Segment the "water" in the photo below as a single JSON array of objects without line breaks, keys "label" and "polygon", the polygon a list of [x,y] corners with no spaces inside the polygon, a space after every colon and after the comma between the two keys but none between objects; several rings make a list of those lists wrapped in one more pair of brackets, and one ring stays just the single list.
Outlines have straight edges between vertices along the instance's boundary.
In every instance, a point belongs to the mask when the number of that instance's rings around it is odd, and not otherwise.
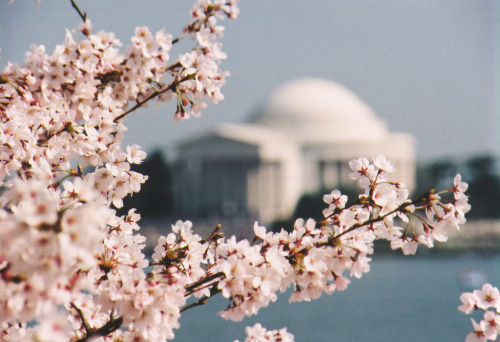
[{"label": "water", "polygon": [[208,305],[191,309],[183,313],[180,330],[176,331],[175,342],[201,341],[216,342],[231,342],[238,338],[242,342],[245,337],[244,328],[258,322],[268,329],[276,329],[287,326],[289,332],[294,333],[296,342],[323,341],[355,341],[381,342],[394,341],[417,342],[443,342],[464,341],[466,336],[472,329],[469,317],[457,310],[457,306],[461,304],[459,298],[464,289],[457,280],[457,274],[465,268],[484,272],[492,283],[500,286],[500,255],[482,256],[466,253],[465,254],[442,256],[431,255],[404,257],[375,256],[371,264],[371,271],[360,279],[354,279],[346,291],[323,296],[319,299],[311,302],[288,304],[288,294],[282,294],[277,302],[260,311],[258,316],[250,317],[239,323],[228,322],[215,314],[227,305],[227,301],[221,297],[214,298]]}]

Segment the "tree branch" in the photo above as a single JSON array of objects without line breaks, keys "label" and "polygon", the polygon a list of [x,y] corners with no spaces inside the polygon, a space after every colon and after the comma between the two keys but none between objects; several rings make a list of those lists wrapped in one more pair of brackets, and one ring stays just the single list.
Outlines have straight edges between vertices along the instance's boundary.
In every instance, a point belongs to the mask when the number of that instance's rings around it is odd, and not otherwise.
[{"label": "tree branch", "polygon": [[160,95],[170,90],[172,90],[176,88],[179,84],[188,79],[192,76],[190,75],[187,76],[177,81],[174,80],[173,82],[164,88],[160,90],[158,90],[154,92],[149,96],[145,99],[141,101],[137,101],[136,104],[125,112],[116,117],[112,122],[117,123],[123,118],[129,114],[142,106],[146,103]]},{"label": "tree branch", "polygon": [[222,278],[225,277],[225,273],[221,271],[206,277],[206,278],[201,279],[185,287],[186,288],[186,292],[185,296],[188,296],[195,292],[199,290],[201,286],[209,282],[218,278],[224,279]]},{"label": "tree branch", "polygon": [[82,322],[85,331],[85,335],[80,339],[75,342],[90,342],[94,337],[99,336],[106,336],[119,329],[123,323],[123,318],[120,316],[114,318],[113,310],[110,315],[110,320],[106,324],[99,328],[91,328],[86,321],[80,308],[73,303],[70,304],[77,312]]},{"label": "tree branch", "polygon": [[72,7],[75,9],[83,21],[85,23],[87,20],[87,14],[86,12],[82,13],[82,12],[79,8],[77,4],[76,4],[74,0],[70,0],[71,2]]},{"label": "tree branch", "polygon": [[194,307],[203,305],[207,303],[207,299],[211,298],[210,297],[204,296],[199,300],[183,307],[180,310],[181,313],[184,312],[184,311]]}]

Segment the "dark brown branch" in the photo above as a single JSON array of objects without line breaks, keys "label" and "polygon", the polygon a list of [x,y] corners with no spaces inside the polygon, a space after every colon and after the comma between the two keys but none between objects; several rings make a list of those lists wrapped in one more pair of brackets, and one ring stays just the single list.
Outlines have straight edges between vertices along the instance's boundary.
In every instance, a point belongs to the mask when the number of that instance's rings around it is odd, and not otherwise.
[{"label": "dark brown branch", "polygon": [[86,333],[86,336],[88,336],[91,332],[92,329],[89,327],[87,322],[83,315],[83,314],[80,308],[78,307],[73,303],[71,303],[71,306],[75,309],[79,316]]},{"label": "dark brown branch", "polygon": [[374,223],[379,222],[383,220],[387,217],[397,212],[401,211],[405,208],[415,203],[411,201],[410,202],[406,202],[401,205],[397,208],[390,212],[384,215],[380,216],[376,218],[370,219],[364,222],[356,224],[341,233],[338,234],[332,238],[333,242],[339,238],[344,235],[357,229],[364,226],[373,224]]},{"label": "dark brown branch", "polygon": [[213,287],[210,289],[210,293],[208,296],[204,296],[202,297],[197,301],[187,305],[181,308],[180,311],[181,312],[185,311],[191,308],[203,305],[207,303],[207,300],[217,295],[223,291],[215,287]]},{"label": "dark brown branch", "polygon": [[82,322],[85,331],[85,335],[80,339],[75,342],[90,342],[94,337],[99,336],[104,336],[108,335],[117,330],[122,326],[123,322],[123,318],[120,316],[114,318],[113,310],[110,315],[110,320],[106,324],[99,328],[91,328],[88,324],[82,313],[81,309],[77,307],[74,303],[71,303],[71,306],[75,309],[79,316]]},{"label": "dark brown branch", "polygon": [[123,118],[129,114],[142,106],[146,103],[160,95],[170,90],[172,90],[178,85],[176,84],[180,83],[188,78],[186,77],[177,82],[173,82],[169,85],[163,89],[155,91],[152,94],[142,101],[137,101],[137,103],[131,108],[125,112],[115,118],[113,122],[117,123]]},{"label": "dark brown branch", "polygon": [[221,271],[201,279],[185,287],[186,291],[185,297],[186,296],[188,296],[200,289],[200,286],[210,282],[219,278],[223,279],[225,276],[224,272]]},{"label": "dark brown branch", "polygon": [[172,44],[176,44],[177,43],[185,37],[186,37],[189,32],[189,31],[186,29],[190,27],[189,25],[180,36],[172,40]]},{"label": "dark brown branch", "polygon": [[[383,220],[387,217],[395,213],[402,211],[406,208],[412,205],[416,205],[419,203],[426,203],[430,200],[430,196],[435,193],[433,189],[420,196],[417,196],[417,199],[412,201],[411,200],[402,204],[397,208],[386,214],[354,225],[348,229],[332,237],[328,243],[324,243],[319,246],[325,246],[330,244],[331,242],[336,240],[342,236],[357,229],[367,225],[371,225],[374,223],[379,222]],[[325,218],[322,222],[327,223],[329,218],[333,217],[337,213],[332,213],[329,217]],[[357,202],[347,208],[343,210],[348,209],[353,206],[358,204],[362,204],[361,202]]]},{"label": "dark brown branch", "polygon": [[180,310],[181,313],[189,309],[194,307],[203,305],[207,303],[207,299],[211,298],[210,297],[204,296],[199,300],[183,307]]}]

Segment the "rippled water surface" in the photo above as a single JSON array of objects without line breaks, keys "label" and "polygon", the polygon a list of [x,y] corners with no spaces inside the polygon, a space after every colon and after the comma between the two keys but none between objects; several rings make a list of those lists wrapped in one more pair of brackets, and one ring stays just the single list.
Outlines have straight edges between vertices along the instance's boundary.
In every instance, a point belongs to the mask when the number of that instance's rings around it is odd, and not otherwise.
[{"label": "rippled water surface", "polygon": [[474,270],[486,275],[489,281],[500,286],[500,255],[480,256],[468,253],[454,255],[430,255],[406,257],[391,257],[384,255],[375,255],[371,265],[371,271],[360,279],[354,279],[346,291],[323,296],[313,302],[288,304],[288,294],[281,294],[277,302],[260,311],[258,316],[248,318],[239,323],[227,322],[215,314],[227,305],[227,300],[219,296],[204,306],[191,309],[182,314],[180,330],[176,331],[175,341],[187,342],[188,341],[231,342],[236,339],[245,340],[244,328],[257,322],[269,329],[277,329],[286,326],[290,332],[294,334],[296,342],[323,341],[368,341],[443,342],[464,341],[466,336],[472,329],[470,318],[456,309],[460,304],[459,296],[465,290],[456,277],[463,270]]}]

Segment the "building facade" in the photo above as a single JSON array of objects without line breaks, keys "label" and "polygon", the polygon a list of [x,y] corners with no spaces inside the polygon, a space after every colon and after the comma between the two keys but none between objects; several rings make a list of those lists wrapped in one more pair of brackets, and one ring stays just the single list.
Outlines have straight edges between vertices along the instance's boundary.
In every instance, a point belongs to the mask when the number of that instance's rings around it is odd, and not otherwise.
[{"label": "building facade", "polygon": [[373,157],[383,154],[396,164],[395,179],[404,183],[412,190],[415,180],[415,141],[411,135],[402,133],[390,133],[386,122],[381,119],[360,99],[351,91],[336,83],[326,80],[309,78],[296,80],[285,84],[272,93],[264,109],[251,117],[248,123],[240,125],[222,125],[196,138],[180,144],[174,170],[174,196],[176,212],[209,217],[238,217],[254,219],[264,223],[287,218],[291,215],[300,196],[306,193],[313,193],[323,189],[332,190],[337,187],[356,186],[349,178],[348,160],[362,156]]}]

